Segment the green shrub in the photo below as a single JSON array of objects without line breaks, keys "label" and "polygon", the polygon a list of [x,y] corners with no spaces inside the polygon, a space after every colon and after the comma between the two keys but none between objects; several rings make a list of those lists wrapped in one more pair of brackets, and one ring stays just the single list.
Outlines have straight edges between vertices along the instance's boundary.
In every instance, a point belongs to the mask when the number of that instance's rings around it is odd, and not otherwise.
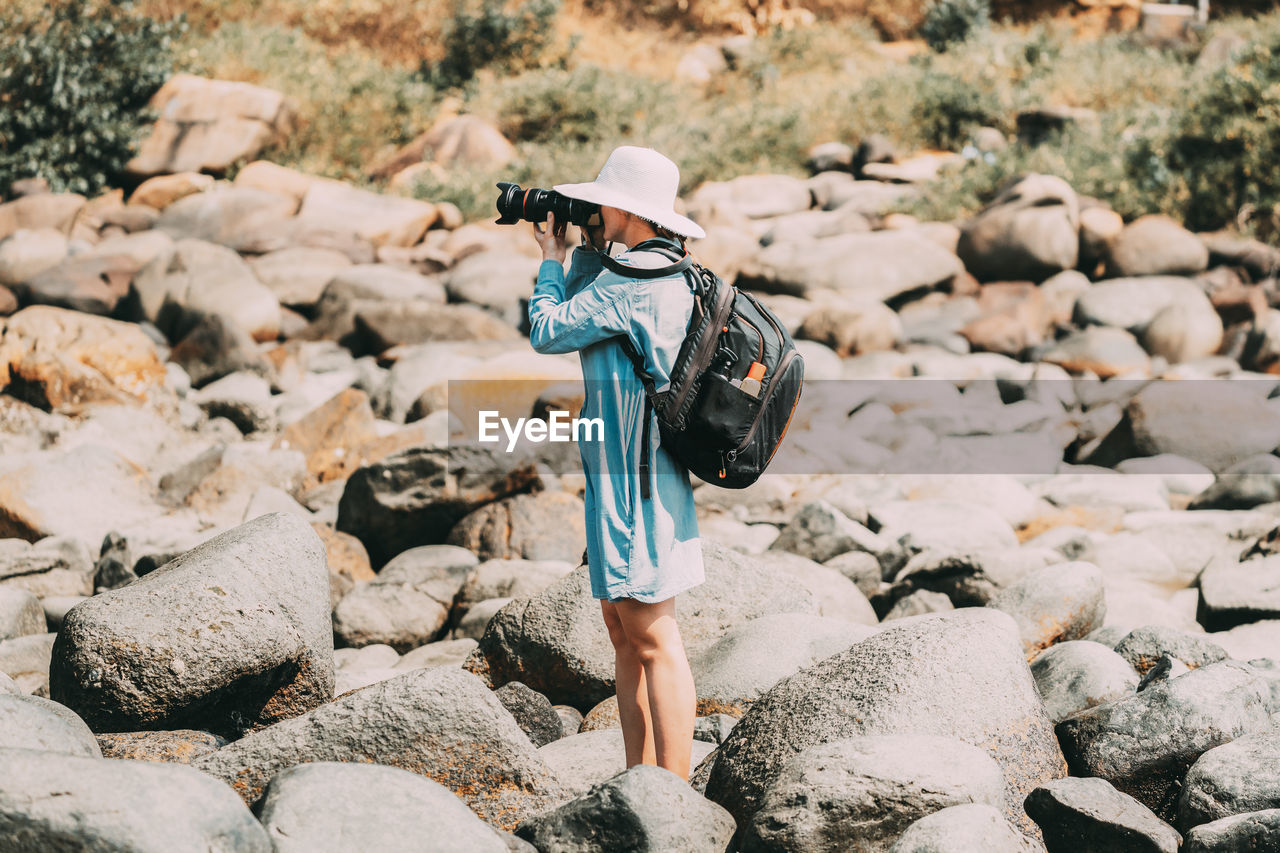
[{"label": "green shrub", "polygon": [[927,9],[918,32],[933,51],[944,52],[953,44],[965,41],[975,33],[990,27],[990,0],[934,0]]},{"label": "green shrub", "polygon": [[46,179],[54,190],[91,194],[115,182],[131,154],[133,144],[148,121],[147,102],[172,72],[171,38],[182,25],[157,22],[136,13],[128,2],[93,4],[80,0],[70,0],[45,9],[43,15],[26,14],[12,8],[0,13],[0,193],[7,193],[14,180],[38,176]]},{"label": "green shrub", "polygon": [[928,72],[921,78],[912,110],[912,117],[926,143],[944,149],[959,150],[975,127],[986,125],[1000,125],[1004,123],[1004,112],[996,95],[989,87],[975,85],[950,74]]},{"label": "green shrub", "polygon": [[433,66],[424,66],[423,73],[432,84],[444,88],[461,86],[470,81],[480,69],[492,66],[507,73],[518,72],[537,66],[543,53],[554,38],[554,28],[560,8],[560,0],[527,0],[510,12],[503,0],[480,0],[479,9],[469,8],[464,0],[458,0],[453,17],[444,32],[445,56]]}]

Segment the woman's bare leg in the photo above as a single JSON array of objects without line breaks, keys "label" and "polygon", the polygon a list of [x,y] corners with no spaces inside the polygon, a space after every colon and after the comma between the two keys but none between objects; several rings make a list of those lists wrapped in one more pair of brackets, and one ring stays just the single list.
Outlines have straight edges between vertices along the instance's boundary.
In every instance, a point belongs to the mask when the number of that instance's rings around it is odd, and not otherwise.
[{"label": "woman's bare leg", "polygon": [[689,775],[696,706],[695,686],[675,617],[675,597],[651,605],[631,599],[622,599],[613,603],[623,631],[643,671],[643,686],[647,695],[656,763],[687,780]]},{"label": "woman's bare leg", "polygon": [[628,639],[613,603],[602,599],[601,603],[604,620],[615,650],[615,672],[619,713],[624,739],[627,768],[642,763],[657,764],[644,669]]}]

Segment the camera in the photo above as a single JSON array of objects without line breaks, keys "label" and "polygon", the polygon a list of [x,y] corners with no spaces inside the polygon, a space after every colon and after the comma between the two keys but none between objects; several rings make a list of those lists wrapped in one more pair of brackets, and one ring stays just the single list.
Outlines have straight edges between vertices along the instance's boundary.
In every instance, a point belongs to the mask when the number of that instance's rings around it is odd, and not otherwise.
[{"label": "camera", "polygon": [[517,184],[509,182],[498,182],[499,196],[496,203],[500,218],[496,220],[496,224],[515,224],[522,220],[533,222],[546,222],[548,212],[554,213],[557,223],[572,223],[580,227],[601,224],[602,220],[599,215],[600,205],[565,196],[555,191],[537,188],[523,189]]}]

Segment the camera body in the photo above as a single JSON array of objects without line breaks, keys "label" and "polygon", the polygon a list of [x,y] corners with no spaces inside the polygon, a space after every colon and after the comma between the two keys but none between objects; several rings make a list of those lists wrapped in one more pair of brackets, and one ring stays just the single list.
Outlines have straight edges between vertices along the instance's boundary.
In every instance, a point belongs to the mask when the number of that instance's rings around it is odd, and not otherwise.
[{"label": "camera body", "polygon": [[496,224],[515,224],[522,220],[533,222],[546,222],[548,212],[554,213],[557,223],[571,223],[580,227],[603,224],[600,215],[600,205],[565,196],[555,191],[537,188],[522,189],[519,185],[511,182],[497,182],[500,193],[496,203],[500,216]]}]

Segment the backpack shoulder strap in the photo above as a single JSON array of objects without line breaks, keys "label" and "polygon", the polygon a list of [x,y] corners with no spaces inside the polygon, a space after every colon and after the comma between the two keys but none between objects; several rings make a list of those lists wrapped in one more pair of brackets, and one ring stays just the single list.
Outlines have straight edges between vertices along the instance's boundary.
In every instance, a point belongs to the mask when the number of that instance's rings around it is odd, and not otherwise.
[{"label": "backpack shoulder strap", "polygon": [[608,269],[624,277],[643,279],[656,279],[684,272],[693,266],[692,257],[686,252],[682,255],[669,246],[663,245],[649,245],[652,241],[645,241],[632,248],[657,251],[676,260],[672,265],[652,269],[627,265],[616,261],[605,252],[600,252],[602,264]]}]

